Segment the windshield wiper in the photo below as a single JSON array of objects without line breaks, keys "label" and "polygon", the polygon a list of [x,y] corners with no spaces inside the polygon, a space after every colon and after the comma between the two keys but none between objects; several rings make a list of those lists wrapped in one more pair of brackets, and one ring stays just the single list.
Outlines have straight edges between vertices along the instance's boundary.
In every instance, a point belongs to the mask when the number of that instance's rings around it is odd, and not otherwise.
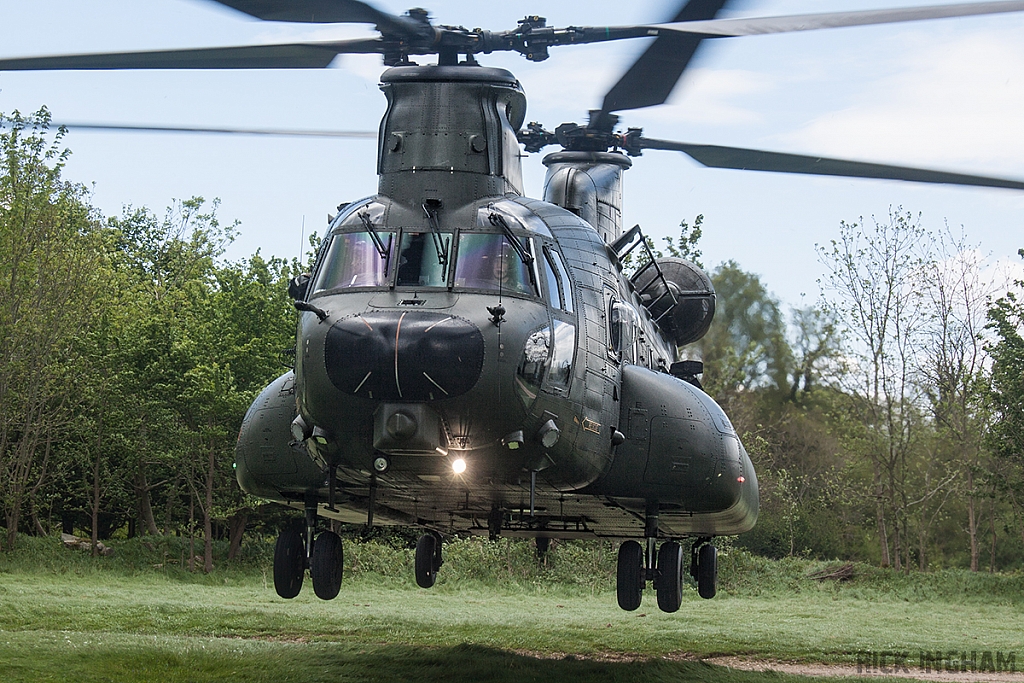
[{"label": "windshield wiper", "polygon": [[[501,227],[504,234],[525,265],[531,266],[533,262],[533,258],[511,229],[504,217],[500,214],[496,213],[490,213],[489,220],[492,225]],[[532,277],[532,269],[531,271],[531,279]]]},{"label": "windshield wiper", "polygon": [[490,213],[489,220],[493,226],[500,226],[506,238],[527,268],[528,273],[531,285],[535,293],[539,296],[539,289],[533,266],[534,259],[527,249],[513,232],[503,215],[496,213]]},{"label": "windshield wiper", "polygon": [[385,275],[387,275],[389,259],[392,243],[392,237],[390,234],[386,246],[381,237],[375,228],[368,212],[360,212],[358,216],[367,232],[368,232],[381,258],[385,260]]},{"label": "windshield wiper", "polygon": [[438,262],[442,269],[442,273],[446,274],[449,257],[448,251],[449,245],[444,239],[440,229],[438,218],[438,211],[440,207],[440,200],[432,199],[428,199],[422,206],[426,218],[430,227]]}]

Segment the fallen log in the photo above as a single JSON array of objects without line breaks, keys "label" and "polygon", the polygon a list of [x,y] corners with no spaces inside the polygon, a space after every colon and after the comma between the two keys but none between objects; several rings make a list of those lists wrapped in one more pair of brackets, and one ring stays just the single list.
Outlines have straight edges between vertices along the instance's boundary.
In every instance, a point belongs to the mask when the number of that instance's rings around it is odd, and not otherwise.
[{"label": "fallen log", "polygon": [[854,575],[854,563],[848,562],[842,565],[826,567],[811,573],[807,575],[808,578],[819,581],[832,580],[843,581],[847,581],[852,579]]},{"label": "fallen log", "polygon": [[[85,550],[91,550],[92,546],[91,540],[77,537],[71,534],[62,533],[61,538],[63,545],[67,548]],[[114,549],[105,545],[101,542],[97,542],[96,547],[99,554],[103,556],[109,556],[113,554]]]}]

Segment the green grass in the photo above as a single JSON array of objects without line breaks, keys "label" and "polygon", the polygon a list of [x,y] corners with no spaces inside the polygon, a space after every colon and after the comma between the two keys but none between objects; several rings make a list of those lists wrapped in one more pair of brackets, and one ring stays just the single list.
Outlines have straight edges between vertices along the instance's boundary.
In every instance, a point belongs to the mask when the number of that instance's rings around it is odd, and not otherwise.
[{"label": "green grass", "polygon": [[293,643],[208,639],[100,637],[58,633],[41,638],[12,637],[0,633],[0,661],[4,666],[4,681],[134,682],[139,681],[184,682],[200,681],[309,682],[380,681],[390,683],[405,681],[488,681],[518,683],[562,681],[748,683],[796,683],[807,679],[773,673],[743,672],[697,662],[660,660],[618,661],[583,659],[573,656],[542,658],[470,644],[441,648],[425,648],[396,644],[355,645],[330,643]]},{"label": "green grass", "polygon": [[[570,544],[553,549],[548,568],[540,567],[527,544],[464,542],[450,546],[438,585],[428,591],[414,587],[409,551],[379,544],[346,544],[346,579],[338,599],[326,603],[315,598],[307,582],[297,600],[276,597],[264,555],[257,551],[245,562],[206,575],[189,573],[168,560],[168,548],[122,545],[112,558],[93,558],[62,549],[53,539],[28,539],[19,552],[0,556],[0,671],[2,680],[248,681],[389,680],[559,680],[573,676],[594,680],[721,680],[722,670],[686,658],[731,654],[781,660],[851,662],[858,651],[938,649],[1015,652],[1024,655],[1024,636],[1019,626],[1024,593],[1020,574],[988,576],[953,571],[905,576],[861,566],[849,583],[814,582],[805,575],[823,564],[797,560],[772,562],[734,551],[722,559],[723,592],[706,602],[690,590],[678,614],[662,614],[650,589],[637,613],[622,612],[616,605],[612,578],[613,552]],[[735,681],[789,680],[777,674],[727,672]]]}]

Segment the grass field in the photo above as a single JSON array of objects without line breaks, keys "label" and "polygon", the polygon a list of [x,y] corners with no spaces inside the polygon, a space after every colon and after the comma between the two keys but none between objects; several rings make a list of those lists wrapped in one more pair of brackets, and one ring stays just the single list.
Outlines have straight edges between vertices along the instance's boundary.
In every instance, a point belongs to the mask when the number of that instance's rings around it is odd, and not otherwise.
[{"label": "grass field", "polygon": [[[261,559],[207,576],[191,574],[128,546],[116,558],[91,558],[65,551],[52,539],[34,540],[26,550],[0,557],[0,681],[239,681],[564,680],[574,676],[586,681],[789,681],[782,674],[733,671],[693,661],[701,657],[732,654],[779,660],[851,662],[859,651],[973,650],[1024,653],[1024,576],[975,576],[957,571],[903,577],[861,566],[853,582],[820,584],[805,575],[820,565],[799,560],[772,562],[737,553],[722,559],[723,591],[711,602],[688,593],[678,614],[658,612],[653,592],[647,591],[640,611],[629,613],[618,610],[604,555],[590,557],[573,545],[553,552],[548,568],[539,568],[526,548],[468,542],[452,549],[438,585],[428,592],[414,586],[406,550],[348,546],[346,580],[338,599],[327,603],[315,599],[308,583],[297,600],[277,598]],[[564,580],[542,581],[545,571]],[[480,567],[487,558],[500,566]]]}]

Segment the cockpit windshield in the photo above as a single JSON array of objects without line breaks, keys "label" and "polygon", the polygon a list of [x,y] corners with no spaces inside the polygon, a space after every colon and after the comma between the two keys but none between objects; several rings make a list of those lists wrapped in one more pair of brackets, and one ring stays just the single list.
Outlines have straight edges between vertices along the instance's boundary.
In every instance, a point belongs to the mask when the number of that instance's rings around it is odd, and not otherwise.
[{"label": "cockpit windshield", "polygon": [[497,291],[534,297],[540,294],[532,264],[523,261],[535,261],[532,239],[519,237],[519,250],[506,233],[463,232],[457,236],[452,232],[412,230],[395,231],[375,230],[376,234],[366,231],[336,233],[331,236],[311,290],[312,294],[347,288],[380,287],[431,287]]},{"label": "cockpit windshield", "polygon": [[455,269],[454,287],[461,288],[496,290],[533,296],[535,293],[530,274],[530,269],[510,243],[504,234],[484,233],[462,233],[459,238],[457,263]]},{"label": "cockpit windshield", "polygon": [[336,234],[331,239],[323,267],[317,277],[313,293],[339,288],[385,286],[388,280],[388,266],[394,233],[378,231],[378,235],[385,246],[385,252],[382,256],[369,232],[356,232]]},{"label": "cockpit windshield", "polygon": [[447,287],[448,263],[452,234],[440,232],[435,233],[423,232],[403,232],[399,250],[396,286],[406,286]]}]

